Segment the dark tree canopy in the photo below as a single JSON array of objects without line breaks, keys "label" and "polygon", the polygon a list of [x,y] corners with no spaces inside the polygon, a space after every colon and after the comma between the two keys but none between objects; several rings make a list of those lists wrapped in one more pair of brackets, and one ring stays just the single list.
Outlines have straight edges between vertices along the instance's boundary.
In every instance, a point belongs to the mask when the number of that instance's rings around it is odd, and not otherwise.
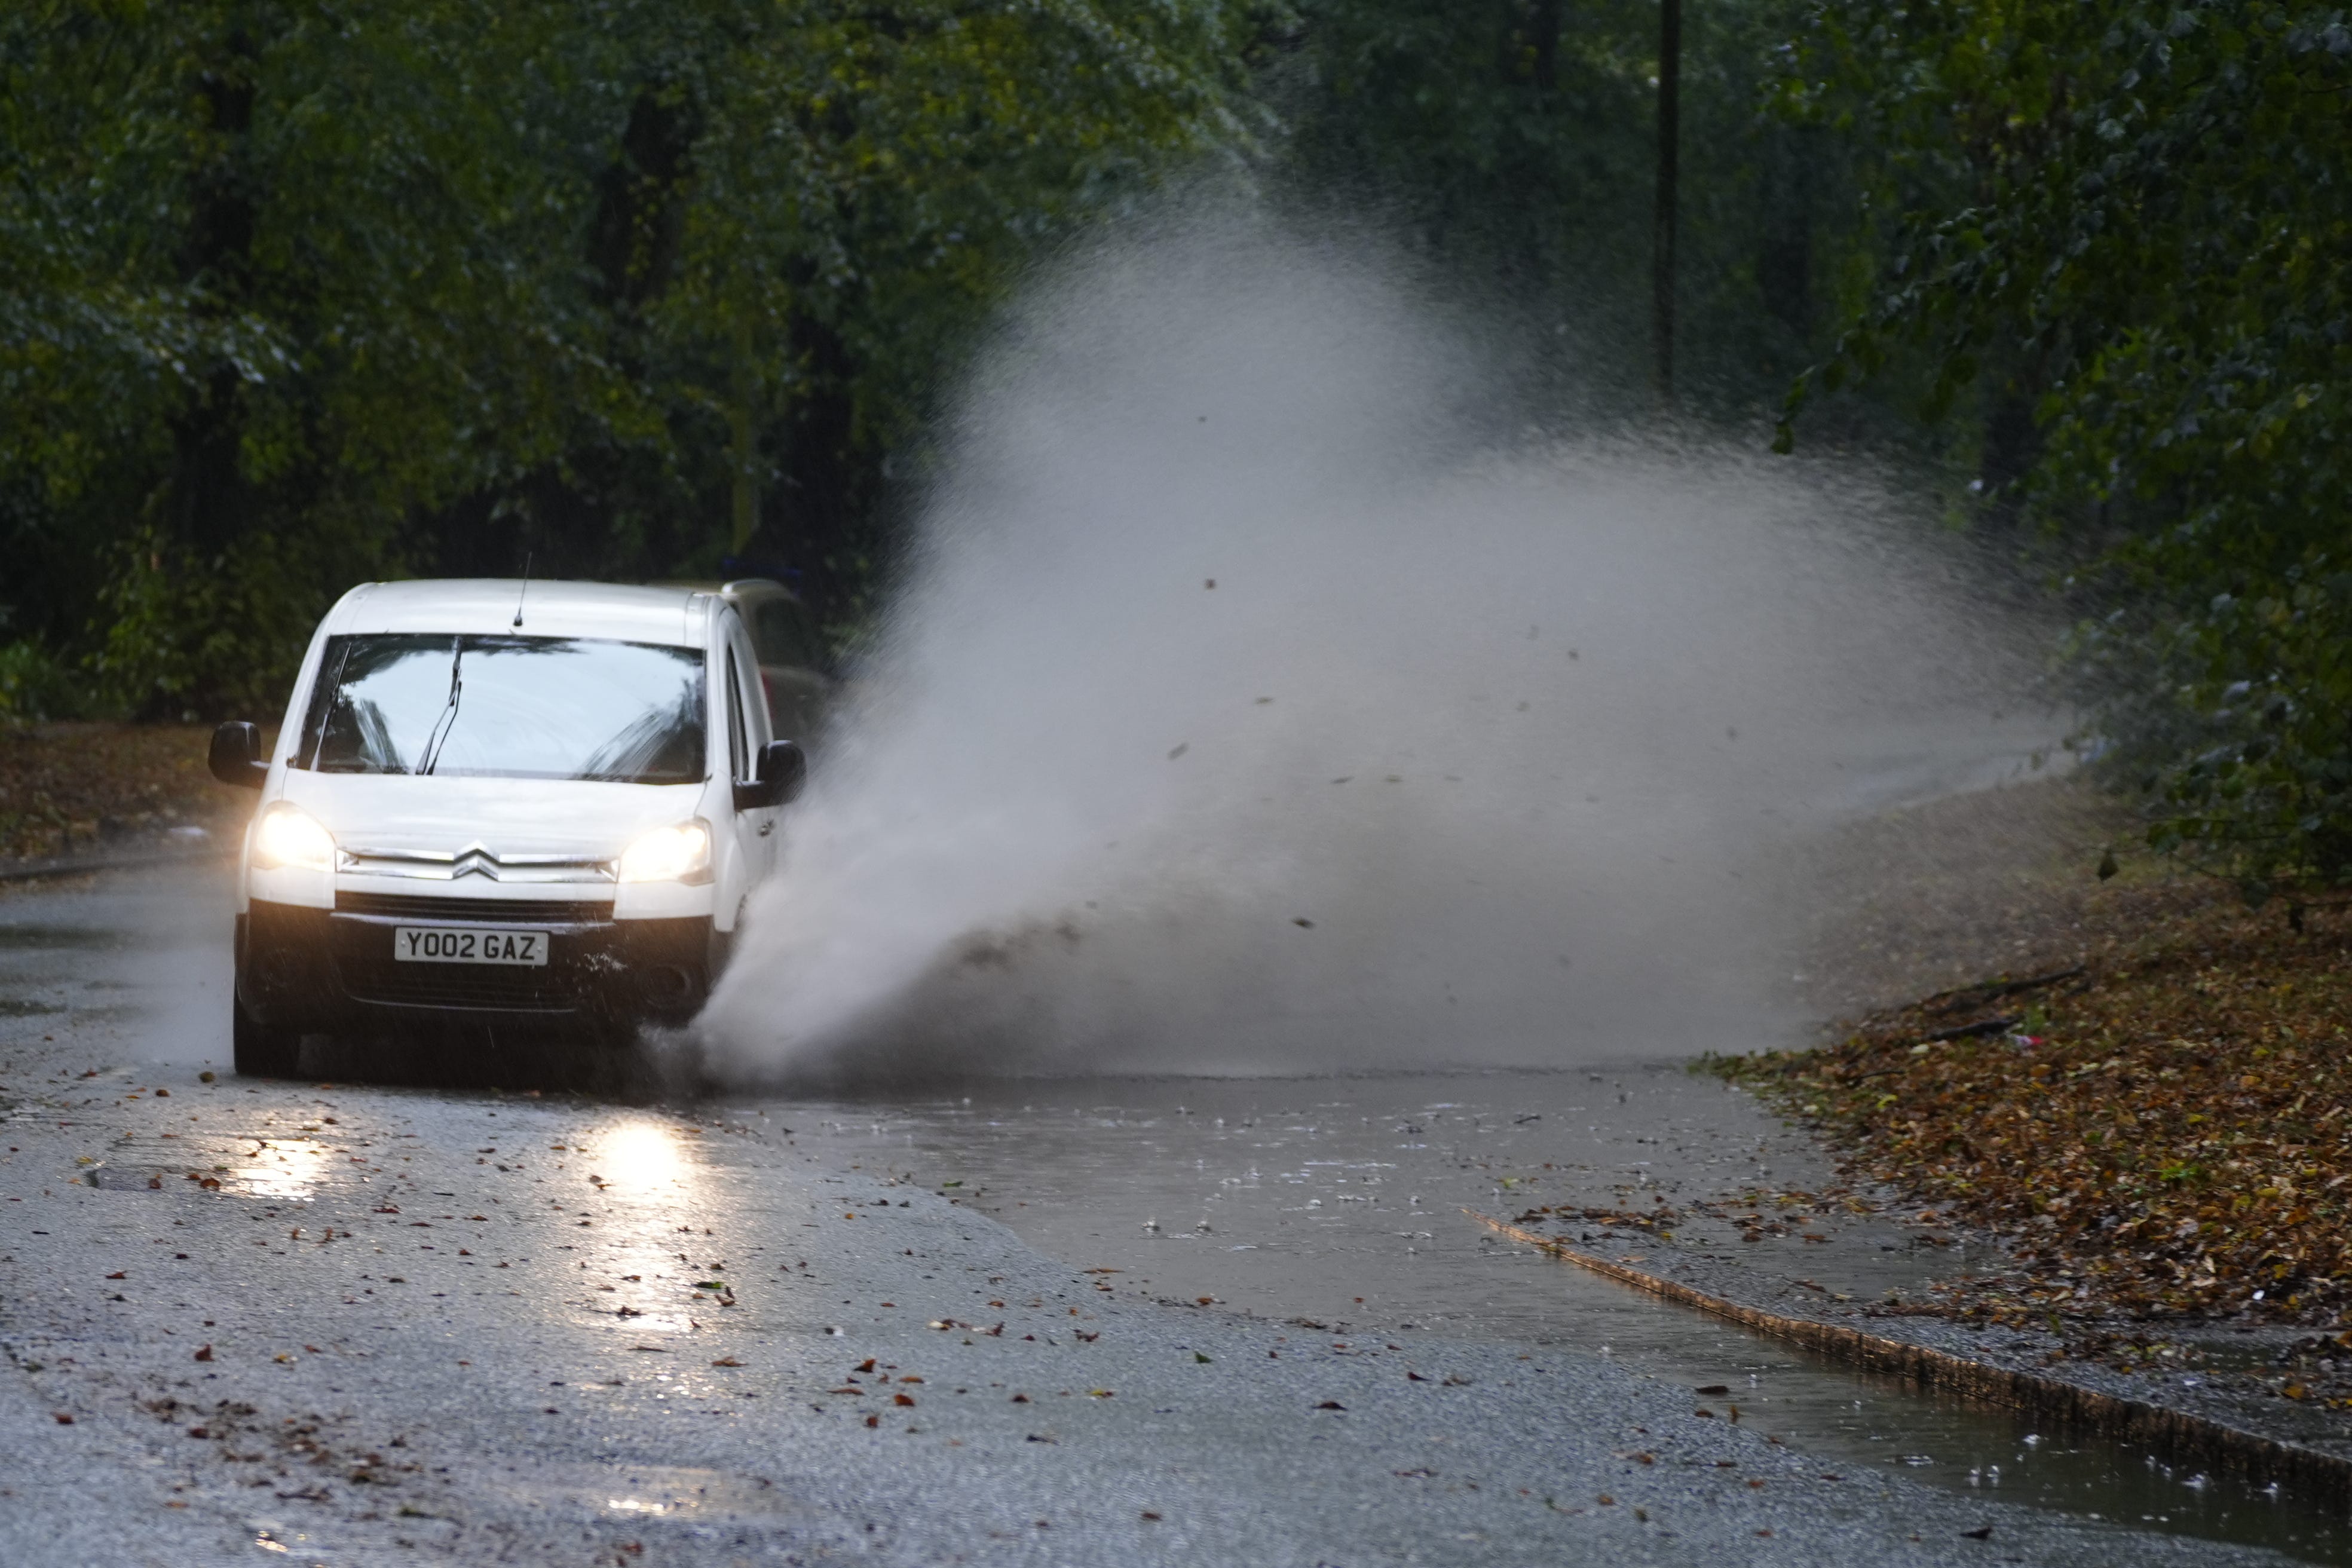
[{"label": "dark tree canopy", "polygon": [[[1174,175],[1222,161],[1290,208],[1370,224],[1500,327],[1494,350],[1557,418],[1654,418],[1661,0],[914,0],[876,6],[809,0],[27,0],[0,16],[0,717],[96,707],[148,715],[268,707],[324,602],[355,578],[408,573],[700,575],[741,566],[790,576],[837,628],[859,620],[895,550],[892,473],[920,468],[926,420],[1023,266]],[[1869,444],[1906,462],[1935,513],[2042,568],[2082,620],[2063,658],[2115,776],[2143,790],[2154,839],[2240,876],[2251,892],[2352,879],[2352,569],[2346,516],[2352,376],[2352,22],[2339,6],[2263,0],[1683,0],[1671,306],[1676,415],[1750,439]]]},{"label": "dark tree canopy", "polygon": [[[1142,189],[1170,160],[1244,142],[1235,100],[1246,36],[1237,5],[774,4],[772,0],[615,0],[590,6],[505,0],[37,1],[0,16],[0,529],[7,636],[54,649],[90,645],[111,697],[140,711],[217,710],[267,700],[328,596],[352,579],[402,571],[515,573],[624,576],[716,570],[728,554],[773,563],[835,615],[854,612],[879,558],[876,479],[959,344],[1034,248]],[[737,490],[753,497],[760,531],[734,538]]]},{"label": "dark tree canopy", "polygon": [[2352,879],[2352,26],[2344,9],[2266,0],[2111,0],[1903,6],[1828,0],[1816,6],[1786,83],[1790,110],[1852,140],[1872,162],[1871,193],[1895,219],[1837,352],[1797,393],[1911,362],[1927,373],[1926,416],[1974,434],[1988,510],[2059,541],[2074,569],[2064,585],[2089,612],[2072,647],[2074,669],[2097,710],[2109,761],[2147,800],[2154,841],[2237,873],[2250,890]]}]

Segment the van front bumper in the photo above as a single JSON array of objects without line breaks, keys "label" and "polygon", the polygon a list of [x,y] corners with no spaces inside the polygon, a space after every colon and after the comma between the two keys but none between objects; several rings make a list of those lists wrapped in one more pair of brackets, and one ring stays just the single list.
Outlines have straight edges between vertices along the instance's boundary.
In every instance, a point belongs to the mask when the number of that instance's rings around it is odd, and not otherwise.
[{"label": "van front bumper", "polygon": [[[236,924],[237,998],[265,1026],[331,1034],[383,1022],[440,1020],[629,1027],[640,1023],[682,1025],[700,1008],[723,963],[726,942],[709,917],[614,920],[610,904],[559,900],[492,900],[343,892],[331,910],[254,900]],[[394,932],[404,925],[500,932],[522,929],[548,933],[548,963],[542,966],[401,962],[394,956]]]}]

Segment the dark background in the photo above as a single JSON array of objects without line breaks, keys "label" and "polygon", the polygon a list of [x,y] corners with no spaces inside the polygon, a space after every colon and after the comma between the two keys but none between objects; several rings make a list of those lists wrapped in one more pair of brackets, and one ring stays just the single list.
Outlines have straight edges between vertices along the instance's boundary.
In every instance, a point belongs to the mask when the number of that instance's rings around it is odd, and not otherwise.
[{"label": "dark background", "polygon": [[2057,0],[1896,8],[1867,0],[1190,0],[1183,5],[778,4],[751,0],[199,0],[166,7],[38,0],[0,16],[0,720],[207,717],[272,710],[316,616],[350,582],[400,574],[783,577],[846,645],[870,619],[924,478],[941,397],[1025,270],[1187,183],[1250,187],[1291,222],[1349,226],[1409,256],[1434,291],[1496,325],[1537,425],[1697,427],[1717,440],[1854,447],[1910,475],[1929,517],[1983,536],[1982,559],[2061,598],[2077,629],[2052,656],[2085,703],[2112,781],[2139,793],[2157,844],[2237,875],[2250,892],[2340,881],[2352,866],[2352,573],[2344,551],[2351,30],[2325,5]]}]

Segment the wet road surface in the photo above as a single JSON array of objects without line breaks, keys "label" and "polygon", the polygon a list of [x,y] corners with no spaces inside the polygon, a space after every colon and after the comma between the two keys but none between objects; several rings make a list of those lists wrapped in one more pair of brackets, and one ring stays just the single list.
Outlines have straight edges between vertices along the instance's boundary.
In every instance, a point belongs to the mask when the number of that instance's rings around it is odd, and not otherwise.
[{"label": "wet road surface", "polygon": [[1685,1252],[1738,1263],[1790,1313],[1804,1316],[1832,1293],[1924,1300],[1932,1282],[2000,1262],[1996,1253],[1948,1228],[1858,1204],[1807,1133],[1760,1114],[1745,1093],[1674,1065],[1552,1073],[1480,1072],[1253,1082],[1129,1079],[1005,1084],[923,1101],[801,1107],[799,1146],[954,1189],[1045,1253],[1123,1271],[1122,1284],[1189,1300],[1200,1293],[1265,1316],[1348,1332],[1418,1331],[1592,1353],[1684,1386],[1727,1390],[1706,1404],[1825,1458],[1955,1489],[2224,1541],[2272,1544],[2327,1562],[2352,1558],[2352,1532],[2329,1512],[2236,1479],[2173,1467],[2133,1447],[2048,1429],[2020,1415],[1845,1368],[1542,1256],[1465,1218],[1464,1209],[1545,1225],[1551,1211],[1669,1214],[1671,1245],[1641,1227],[1579,1222],[1563,1232],[1581,1247],[1638,1264]]},{"label": "wet road surface", "polygon": [[[226,1074],[226,909],[216,879],[195,871],[0,898],[0,1559],[13,1563],[302,1562],[1283,1563],[2254,1563],[2268,1551],[2017,1504],[1999,1490],[1924,1479],[1867,1447],[1879,1415],[1841,1427],[1779,1352],[1482,1237],[1454,1203],[1613,1201],[1655,1178],[1632,1163],[1696,1101],[1636,1111],[1664,1079],[1583,1079],[1025,1087],[923,1106],[711,1101],[683,1108],[526,1087],[530,1061],[380,1061],[351,1047],[312,1055],[316,1081],[254,1084]],[[1778,1182],[1801,1172],[1800,1149],[1713,1089],[1725,1173]],[[463,1089],[349,1082],[361,1069],[459,1078]],[[1923,1267],[1887,1253],[1890,1281]]]}]

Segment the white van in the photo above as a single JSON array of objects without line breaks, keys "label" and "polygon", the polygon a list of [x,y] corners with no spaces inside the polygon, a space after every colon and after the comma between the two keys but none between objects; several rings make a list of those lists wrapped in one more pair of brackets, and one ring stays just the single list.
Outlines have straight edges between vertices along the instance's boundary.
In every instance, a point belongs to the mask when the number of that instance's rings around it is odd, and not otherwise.
[{"label": "white van", "polygon": [[571,1026],[607,1038],[692,1016],[722,968],[747,896],[774,866],[778,809],[799,794],[806,762],[793,741],[772,739],[753,647],[738,613],[718,595],[677,589],[496,579],[366,584],[343,595],[314,633],[269,760],[252,723],[222,724],[212,740],[213,774],[261,794],[238,866],[234,1058],[239,1074],[292,1076],[302,1036],[423,1021]]}]

